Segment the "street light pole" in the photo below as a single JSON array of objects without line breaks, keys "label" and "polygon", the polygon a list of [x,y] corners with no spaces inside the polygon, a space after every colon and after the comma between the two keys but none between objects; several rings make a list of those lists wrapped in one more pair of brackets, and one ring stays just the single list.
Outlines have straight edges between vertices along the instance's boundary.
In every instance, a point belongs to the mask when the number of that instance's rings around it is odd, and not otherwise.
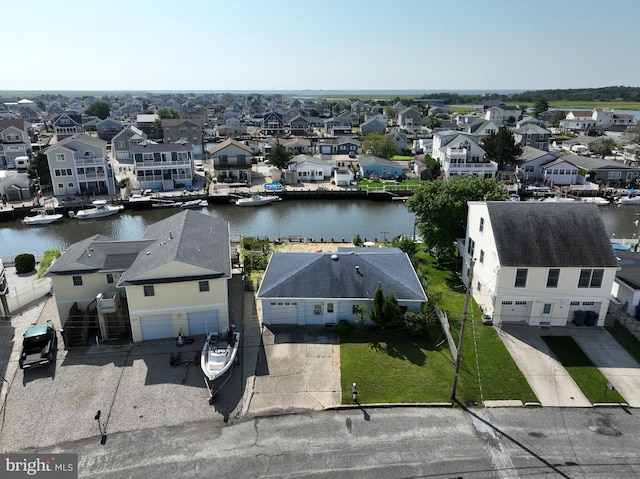
[{"label": "street light pole", "polygon": [[468,309],[471,294],[473,271],[475,263],[474,258],[470,262],[468,283],[462,317],[461,328],[457,350],[452,389],[451,394],[451,400],[455,402],[457,385],[462,354],[462,350],[465,328],[467,319]]}]

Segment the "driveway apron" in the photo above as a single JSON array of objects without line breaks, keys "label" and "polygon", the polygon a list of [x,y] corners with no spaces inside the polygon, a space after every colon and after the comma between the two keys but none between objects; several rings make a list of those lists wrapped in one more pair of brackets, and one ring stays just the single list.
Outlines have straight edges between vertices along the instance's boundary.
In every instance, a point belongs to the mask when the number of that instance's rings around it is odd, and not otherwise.
[{"label": "driveway apron", "polygon": [[611,335],[608,331],[601,329],[577,329],[569,328],[569,333],[593,363],[624,398],[630,407],[640,407],[640,364],[630,356],[627,352]]},{"label": "driveway apron", "polygon": [[524,375],[542,406],[569,407],[592,407],[591,403],[584,395],[566,370],[558,361],[543,341],[537,328],[526,325],[504,325],[497,332],[517,365]]}]

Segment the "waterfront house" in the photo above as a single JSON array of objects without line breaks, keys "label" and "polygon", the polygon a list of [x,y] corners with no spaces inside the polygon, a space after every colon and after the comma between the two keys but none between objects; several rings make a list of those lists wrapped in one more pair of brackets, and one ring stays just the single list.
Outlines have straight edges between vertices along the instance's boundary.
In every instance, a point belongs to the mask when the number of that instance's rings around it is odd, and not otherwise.
[{"label": "waterfront house", "polygon": [[357,308],[360,304],[366,306],[365,319],[369,319],[369,314],[376,291],[381,288],[385,296],[394,295],[402,311],[419,311],[427,296],[407,255],[397,248],[341,248],[336,252],[281,253],[276,252],[272,254],[256,297],[262,304],[263,324],[318,325],[334,325],[340,320],[345,319],[352,323],[357,323]]},{"label": "waterfront house", "polygon": [[516,161],[519,166],[518,172],[521,180],[526,186],[532,183],[543,181],[543,175],[542,166],[556,160],[556,156],[551,153],[528,146],[525,146],[521,154]]},{"label": "waterfront house", "polygon": [[32,147],[31,140],[28,133],[28,123],[21,119],[0,119],[0,166],[7,167],[11,165],[15,165],[15,158],[22,156],[30,156],[32,152]]},{"label": "waterfront house", "polygon": [[112,154],[114,158],[120,161],[133,160],[133,155],[131,151],[131,146],[137,144],[147,142],[147,134],[132,124],[126,126],[112,138],[111,143]]},{"label": "waterfront house", "polygon": [[[89,333],[97,335],[103,340],[120,337],[130,329],[132,341],[177,337],[179,333],[192,336],[210,331],[223,331],[229,326],[228,281],[231,276],[231,269],[228,221],[189,210],[184,210],[147,227],[142,238],[137,240],[115,240],[98,234],[73,244],[55,261],[46,274],[52,279],[56,303],[63,328],[78,329],[83,332],[82,342],[87,342]],[[71,311],[90,312],[81,316],[78,324],[67,324]]]},{"label": "waterfront house", "polygon": [[375,177],[383,179],[395,179],[403,174],[403,168],[396,162],[382,158],[370,155],[366,155],[358,159],[361,174],[363,178],[368,178]]},{"label": "waterfront house", "polygon": [[444,177],[448,179],[455,176],[466,175],[478,175],[487,178],[495,178],[498,167],[497,163],[487,158],[486,153],[478,143],[480,139],[479,137],[451,130],[445,130],[435,133],[433,139],[432,156],[440,163]]},{"label": "waterfront house", "polygon": [[[574,319],[576,311],[592,311],[597,318],[597,326],[603,326],[618,264],[596,204],[532,202],[469,202],[466,236],[458,241],[458,249],[463,258],[462,276],[465,283],[470,284],[471,293],[485,315],[496,324],[521,323],[537,326],[565,326]],[[471,259],[476,262],[471,272]]]},{"label": "waterfront house", "polygon": [[219,182],[243,182],[250,185],[252,178],[252,164],[253,152],[248,146],[232,138],[229,138],[209,149],[209,153],[214,163],[215,174]]},{"label": "waterfront house", "polygon": [[54,196],[66,196],[80,194],[88,196],[95,195],[115,195],[116,191],[115,179],[111,166],[108,162],[106,147],[108,142],[83,133],[62,139],[45,150],[51,175]]},{"label": "waterfront house", "polygon": [[621,162],[611,160],[607,160],[579,155],[566,155],[561,158],[569,162],[577,167],[585,174],[589,174],[589,181],[594,182],[599,182],[607,186],[620,186],[633,185],[640,176],[640,166],[636,166],[626,165]]},{"label": "waterfront house", "polygon": [[192,148],[191,143],[160,143],[143,142],[130,145],[130,150],[134,160],[135,176],[140,188],[164,191],[171,191],[182,186],[192,186],[195,172],[193,163]]},{"label": "waterfront house", "polygon": [[550,186],[556,185],[561,186],[567,186],[577,184],[584,184],[586,179],[583,175],[579,175],[581,169],[567,157],[575,155],[568,155],[556,159],[545,164],[540,167],[542,174],[543,181]]},{"label": "waterfront house", "polygon": [[289,162],[288,169],[297,172],[297,176],[300,181],[322,181],[330,177],[332,173],[332,164],[326,161],[306,154],[298,154]]}]

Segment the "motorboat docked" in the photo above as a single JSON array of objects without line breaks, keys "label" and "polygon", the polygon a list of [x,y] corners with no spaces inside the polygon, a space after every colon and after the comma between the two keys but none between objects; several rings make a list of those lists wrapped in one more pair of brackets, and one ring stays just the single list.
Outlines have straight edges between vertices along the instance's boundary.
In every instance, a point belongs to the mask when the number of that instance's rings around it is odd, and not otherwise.
[{"label": "motorboat docked", "polygon": [[205,200],[201,200],[197,199],[199,200],[193,200],[184,202],[179,206],[182,208],[197,208],[204,207],[208,206],[208,202]]},{"label": "motorboat docked", "polygon": [[608,199],[601,197],[598,196],[594,197],[588,197],[582,198],[582,202],[590,203],[594,203],[598,205],[599,206],[605,206],[610,204],[609,200],[606,200]]},{"label": "motorboat docked", "polygon": [[633,247],[629,244],[611,241],[614,252],[631,252]]},{"label": "motorboat docked", "polygon": [[255,194],[247,198],[241,198],[236,200],[235,204],[238,206],[254,206],[267,204],[279,201],[282,199],[277,196],[268,196]]},{"label": "motorboat docked", "polygon": [[232,329],[221,335],[216,332],[209,333],[202,349],[201,358],[201,367],[204,374],[208,380],[212,381],[226,373],[232,365],[236,359],[240,340],[240,335],[232,325]]},{"label": "motorboat docked", "polygon": [[37,212],[37,214],[33,216],[28,216],[22,219],[22,223],[26,225],[41,225],[50,224],[61,219],[63,216],[63,214],[49,214],[46,209],[42,208],[43,209],[39,209],[31,210]]},{"label": "motorboat docked", "polygon": [[82,209],[75,213],[71,210],[68,215],[72,218],[81,219],[90,219],[106,217],[111,216],[117,214],[125,208],[121,205],[116,205],[102,204],[92,208]]},{"label": "motorboat docked", "polygon": [[627,191],[627,196],[625,196],[618,198],[617,203],[618,204],[640,204],[640,196],[638,196],[639,190],[633,189],[631,189]]}]

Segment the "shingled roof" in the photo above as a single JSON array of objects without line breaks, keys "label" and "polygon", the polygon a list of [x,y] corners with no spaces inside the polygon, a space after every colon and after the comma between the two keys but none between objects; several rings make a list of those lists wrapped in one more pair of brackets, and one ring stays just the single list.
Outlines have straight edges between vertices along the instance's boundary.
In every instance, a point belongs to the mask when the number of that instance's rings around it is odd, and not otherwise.
[{"label": "shingled roof", "polygon": [[258,293],[259,298],[347,298],[371,299],[380,286],[385,295],[394,294],[397,300],[427,301],[427,297],[406,254],[396,248],[359,248],[354,250],[341,250],[336,253],[273,253]]},{"label": "shingled roof", "polygon": [[617,267],[617,262],[597,205],[591,204],[529,202],[487,202],[487,207],[501,265],[515,267]]}]

